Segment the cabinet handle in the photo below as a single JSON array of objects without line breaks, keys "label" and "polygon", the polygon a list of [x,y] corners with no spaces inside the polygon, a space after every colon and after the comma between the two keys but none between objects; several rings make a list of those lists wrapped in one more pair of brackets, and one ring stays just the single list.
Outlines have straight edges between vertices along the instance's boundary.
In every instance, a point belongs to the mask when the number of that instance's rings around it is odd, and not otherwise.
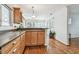
[{"label": "cabinet handle", "polygon": [[13,45],[17,44],[15,43],[17,42],[13,42]]},{"label": "cabinet handle", "polygon": [[14,49],[12,53],[14,54],[15,53],[17,49]]}]

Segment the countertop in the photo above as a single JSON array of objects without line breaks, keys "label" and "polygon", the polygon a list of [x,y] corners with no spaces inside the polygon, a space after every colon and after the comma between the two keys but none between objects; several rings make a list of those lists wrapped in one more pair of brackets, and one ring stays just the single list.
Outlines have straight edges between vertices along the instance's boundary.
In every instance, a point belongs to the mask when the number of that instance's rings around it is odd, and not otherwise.
[{"label": "countertop", "polygon": [[[35,28],[29,27],[30,28],[25,27],[21,29],[24,30],[36,29],[39,30],[37,29],[45,30],[50,28],[43,28],[45,27],[41,28],[38,27],[38,28],[33,27]],[[0,32],[4,32],[16,30],[16,28],[12,29],[4,30],[0,30]]]},{"label": "countertop", "polygon": [[9,31],[11,32],[7,32],[0,34],[0,48],[4,46],[5,45],[19,36],[24,32],[18,31]]},{"label": "countertop", "polygon": [[47,28],[23,28],[23,30],[45,30],[49,28]]}]

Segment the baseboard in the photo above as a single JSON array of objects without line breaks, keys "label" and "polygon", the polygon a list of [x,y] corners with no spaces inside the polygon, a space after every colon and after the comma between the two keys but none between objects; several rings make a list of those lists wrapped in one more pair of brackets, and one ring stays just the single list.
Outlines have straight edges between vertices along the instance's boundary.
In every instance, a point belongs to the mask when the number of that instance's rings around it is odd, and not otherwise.
[{"label": "baseboard", "polygon": [[79,37],[73,37],[75,38],[70,38],[72,39],[79,38]]},{"label": "baseboard", "polygon": [[57,41],[64,45],[69,46],[69,44],[65,44],[62,42],[56,39],[56,41]]}]

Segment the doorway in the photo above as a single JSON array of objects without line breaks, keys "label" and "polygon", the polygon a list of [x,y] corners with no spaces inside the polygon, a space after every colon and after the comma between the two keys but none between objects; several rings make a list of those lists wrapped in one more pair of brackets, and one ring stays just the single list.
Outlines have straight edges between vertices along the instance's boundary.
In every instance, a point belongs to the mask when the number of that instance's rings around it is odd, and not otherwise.
[{"label": "doorway", "polygon": [[79,46],[79,4],[72,4],[74,5],[69,5],[68,8],[68,28],[69,38],[69,42],[70,46],[72,46],[76,48],[78,48]]}]

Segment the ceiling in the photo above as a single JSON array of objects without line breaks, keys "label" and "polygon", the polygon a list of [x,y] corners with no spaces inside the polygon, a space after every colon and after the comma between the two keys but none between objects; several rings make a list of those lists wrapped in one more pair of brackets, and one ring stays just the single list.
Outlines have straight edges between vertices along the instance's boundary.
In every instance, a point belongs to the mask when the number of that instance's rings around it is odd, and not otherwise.
[{"label": "ceiling", "polygon": [[36,18],[41,19],[48,19],[50,15],[50,13],[53,13],[61,8],[68,5],[64,4],[8,4],[8,6],[12,8],[13,7],[20,7],[23,14],[23,15],[26,19],[31,18],[31,17],[33,14],[32,6],[34,6],[34,16],[35,14]]}]

